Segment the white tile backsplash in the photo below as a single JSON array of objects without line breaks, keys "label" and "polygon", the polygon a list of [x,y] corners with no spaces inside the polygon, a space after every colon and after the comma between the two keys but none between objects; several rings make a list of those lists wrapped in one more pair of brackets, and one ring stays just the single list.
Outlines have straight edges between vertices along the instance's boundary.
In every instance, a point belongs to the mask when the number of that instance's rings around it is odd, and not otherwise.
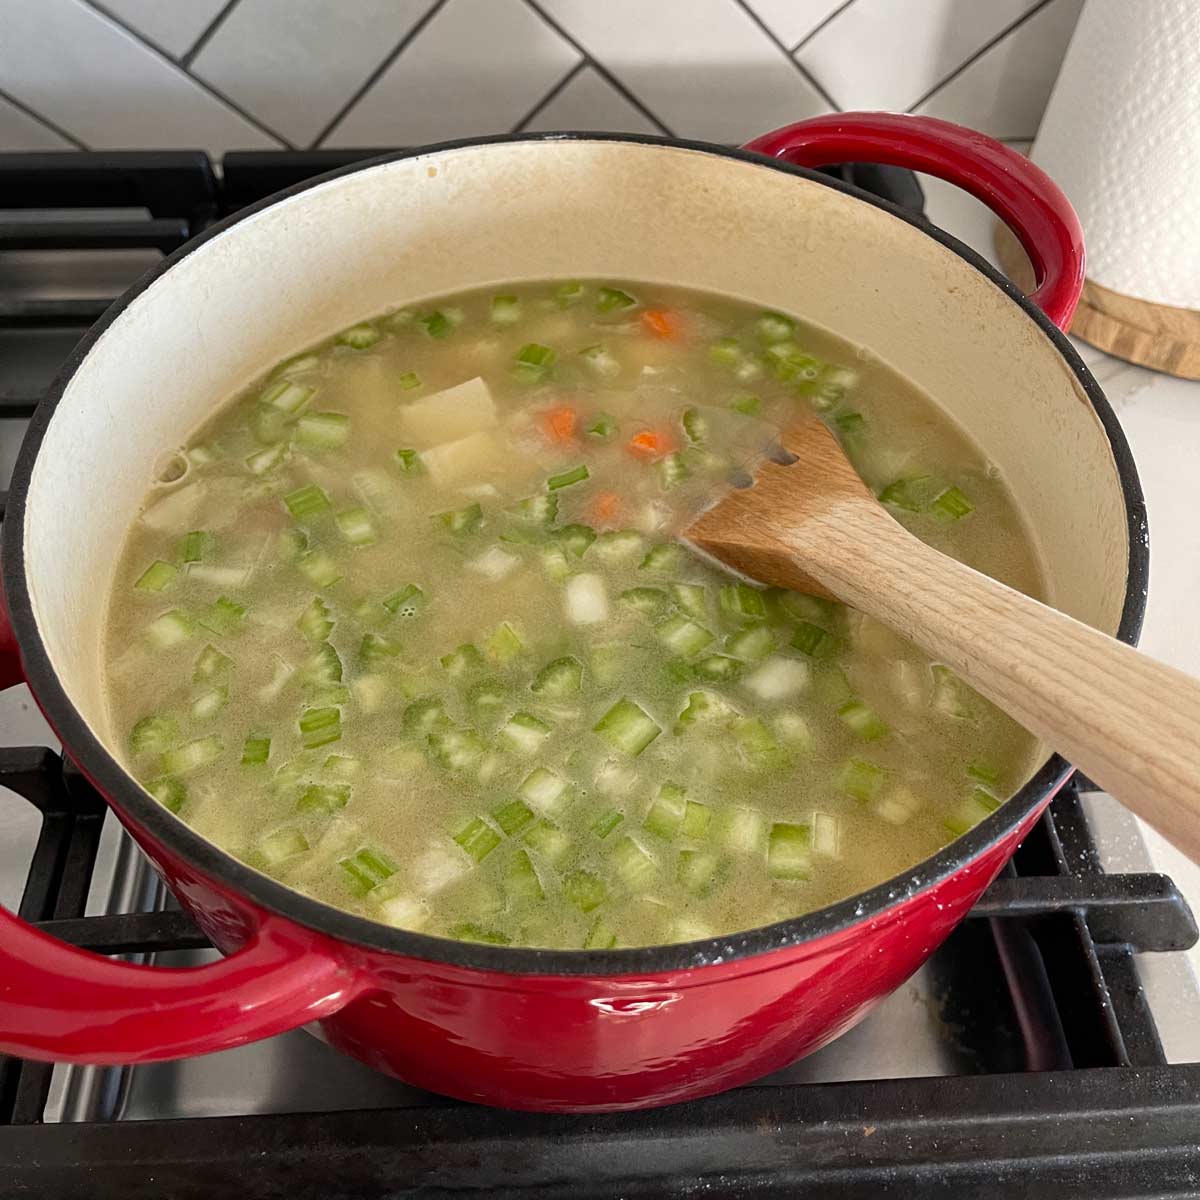
[{"label": "white tile backsplash", "polygon": [[665,132],[719,142],[739,142],[764,130],[830,109],[881,108],[930,112],[1006,136],[1033,136],[1082,0],[523,0],[31,0],[0,0],[0,93],[17,104],[0,104],[0,149],[49,148],[67,139],[96,147],[201,147],[217,155],[236,147],[400,145],[519,129],[575,128]]},{"label": "white tile backsplash", "polygon": [[414,26],[431,8],[435,0],[361,0],[335,5],[325,0],[241,0],[190,64],[193,72],[262,120],[266,126],[300,148],[310,145]]},{"label": "white tile backsplash", "polygon": [[577,51],[521,0],[447,0],[325,141],[330,146],[380,146],[413,144],[510,130],[523,119],[580,60]]}]

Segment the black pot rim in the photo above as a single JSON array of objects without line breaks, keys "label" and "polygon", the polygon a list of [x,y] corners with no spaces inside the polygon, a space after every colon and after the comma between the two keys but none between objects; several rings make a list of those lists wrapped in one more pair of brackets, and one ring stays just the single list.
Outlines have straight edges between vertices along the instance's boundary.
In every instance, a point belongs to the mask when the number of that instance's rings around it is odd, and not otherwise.
[{"label": "black pot rim", "polygon": [[98,740],[66,694],[53,669],[39,630],[26,582],[23,537],[29,486],[35,458],[64,391],[94,344],[132,302],[173,265],[232,226],[282,200],[338,178],[390,162],[468,148],[519,142],[621,142],[691,150],[815,181],[886,212],[939,242],[988,278],[1049,338],[1074,373],[1103,427],[1112,450],[1125,503],[1129,552],[1125,596],[1117,637],[1136,645],[1145,609],[1149,560],[1147,519],[1142,491],[1130,449],[1111,406],[1065,335],[1006,278],[970,248],[918,216],[830,176],[744,150],[695,141],[639,135],[579,132],[461,139],[374,157],[295,184],[223,219],[162,260],[112,304],[71,353],[31,421],[13,472],[2,542],[3,585],[27,681],[66,750],[116,807],[174,854],[266,910],[341,942],[427,961],[512,976],[531,975],[613,977],[668,973],[749,958],[815,941],[879,917],[885,910],[941,883],[1005,838],[1068,778],[1073,768],[1055,753],[1014,796],[972,830],[923,861],[872,888],[815,911],[774,924],[711,939],[640,948],[590,951],[503,947],[461,942],[388,926],[309,898],[262,874],[206,840],[147,794]]}]

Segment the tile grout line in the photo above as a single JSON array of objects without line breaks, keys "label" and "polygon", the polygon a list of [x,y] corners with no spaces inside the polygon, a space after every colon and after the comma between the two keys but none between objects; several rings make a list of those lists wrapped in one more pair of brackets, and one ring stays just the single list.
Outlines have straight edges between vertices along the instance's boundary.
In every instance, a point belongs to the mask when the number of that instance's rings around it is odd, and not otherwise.
[{"label": "tile grout line", "polygon": [[846,0],[837,7],[805,34],[789,51],[789,55],[793,56],[828,25],[836,19],[856,1],[854,0]]},{"label": "tile grout line", "polygon": [[524,0],[525,4],[540,17],[545,24],[579,53],[582,59],[587,63],[622,96],[665,135],[669,137],[676,136],[673,131],[644,104],[619,78],[602,63],[590,55],[583,45],[570,35],[533,0]]},{"label": "tile grout line", "polygon": [[122,18],[115,15],[106,4],[98,0],[85,0],[88,4],[111,22],[118,25],[153,49],[161,56],[169,59],[173,62],[177,61],[174,56],[156,41],[140,31],[136,31],[126,25]]},{"label": "tile grout line", "polygon": [[179,61],[182,66],[188,68],[240,1],[241,0],[229,0],[200,34],[190,48],[181,55]]},{"label": "tile grout line", "polygon": [[536,103],[526,115],[512,126],[511,132],[515,133],[523,131],[526,125],[531,121],[549,104],[585,69],[589,66],[590,62],[587,58],[583,58],[576,64],[559,80],[554,84],[546,95]]},{"label": "tile grout line", "polygon": [[946,76],[906,108],[906,112],[914,112],[993,48],[1012,34],[1055,0],[1040,0],[1031,7],[975,51]]},{"label": "tile grout line", "polygon": [[[105,10],[96,0],[80,0],[89,8],[169,66],[251,125],[288,149],[294,149],[290,141],[272,129],[221,91],[176,61],[137,31]],[[231,0],[231,6],[239,1]]]},{"label": "tile grout line", "polygon": [[809,70],[796,60],[781,41],[748,5],[745,0],[734,0],[735,5],[753,22],[780,52],[792,68],[800,74],[825,102],[835,111],[841,111],[841,107],[812,74]]},{"label": "tile grout line", "polygon": [[87,151],[91,148],[78,137],[32,108],[27,104],[0,87],[0,99],[4,100],[42,126],[69,142],[79,150]]},{"label": "tile grout line", "polygon": [[437,0],[401,38],[397,45],[374,69],[334,116],[317,134],[309,144],[308,149],[317,149],[328,138],[341,122],[366,95],[402,53],[426,27],[445,5],[448,0]]}]

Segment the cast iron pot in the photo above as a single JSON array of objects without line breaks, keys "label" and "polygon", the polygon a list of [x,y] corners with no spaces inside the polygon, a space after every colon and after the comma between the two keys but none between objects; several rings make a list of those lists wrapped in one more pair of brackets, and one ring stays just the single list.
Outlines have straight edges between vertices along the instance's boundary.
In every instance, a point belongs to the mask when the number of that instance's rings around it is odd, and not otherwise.
[{"label": "cast iron pot", "polygon": [[[1050,755],[1011,801],[950,847],[870,891],[800,918],[716,939],[660,947],[584,952],[478,946],[386,927],[298,894],[225,854],[155,802],[128,773],[106,713],[99,662],[105,598],[122,541],[160,459],[264,366],[391,304],[516,279],[609,277],[668,282],[738,296],[768,308],[795,311],[876,352],[936,397],[1001,468],[1032,525],[1055,603],[1075,617],[1133,642],[1143,609],[1148,552],[1143,503],[1129,452],[1108,404],[1063,335],[1082,283],[1081,231],[1064,195],[1036,168],[1000,144],[942,121],[876,114],[825,117],[767,134],[745,149],[612,135],[561,135],[474,140],[389,156],[294,187],[229,219],[177,251],[117,302],[76,349],[33,421],[14,475],[3,536],[3,582],[12,623],[0,639],[4,683],[25,678],[64,745],[226,959],[187,970],[118,963],[54,941],[0,909],[0,1050],[25,1057],[98,1064],[147,1062],[229,1048],[310,1022],[331,1045],[415,1085],[469,1100],[531,1110],[598,1111],[664,1104],[744,1084],[830,1042],[908,977],[971,908],[1070,773],[1067,763]],[[944,176],[984,200],[1013,227],[1033,259],[1041,285],[1028,301],[970,250],[919,220],[808,169],[834,161],[888,162]]]}]

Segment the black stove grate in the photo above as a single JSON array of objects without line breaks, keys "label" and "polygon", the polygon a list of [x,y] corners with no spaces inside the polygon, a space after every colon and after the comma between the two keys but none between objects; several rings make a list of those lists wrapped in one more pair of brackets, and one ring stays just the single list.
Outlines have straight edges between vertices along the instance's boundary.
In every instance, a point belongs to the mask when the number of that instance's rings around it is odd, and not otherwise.
[{"label": "black stove grate", "polygon": [[[359,1111],[80,1124],[44,1123],[51,1067],[0,1058],[0,1197],[197,1200],[227,1193],[298,1200],[364,1200],[470,1192],[491,1196],[819,1196],[833,1200],[919,1195],[928,1198],[1054,1196],[1058,1199],[1200,1195],[1200,1064],[1168,1065],[1136,971],[1136,953],[1185,950],[1198,939],[1193,915],[1172,882],[1162,875],[1103,873],[1079,800],[1091,785],[1080,779],[1062,793],[967,920],[930,961],[974,1073],[939,1078],[754,1086],[654,1113],[556,1118],[496,1111],[431,1098],[424,1106]],[[230,153],[219,175],[202,153],[0,155],[0,204],[25,211],[11,221],[0,208],[0,251],[172,249],[216,218],[289,184],[374,152]],[[106,805],[75,769],[50,749],[0,748],[0,781],[39,810],[43,824],[29,868],[19,913],[53,936],[103,954],[147,954],[209,945],[181,911],[84,916]],[[0,419],[28,417],[48,383],[50,372],[11,376],[3,368],[5,339],[52,337],[65,354],[108,300],[9,299],[0,291]],[[885,168],[835,168],[835,172],[919,212],[924,201],[914,177]]]}]

